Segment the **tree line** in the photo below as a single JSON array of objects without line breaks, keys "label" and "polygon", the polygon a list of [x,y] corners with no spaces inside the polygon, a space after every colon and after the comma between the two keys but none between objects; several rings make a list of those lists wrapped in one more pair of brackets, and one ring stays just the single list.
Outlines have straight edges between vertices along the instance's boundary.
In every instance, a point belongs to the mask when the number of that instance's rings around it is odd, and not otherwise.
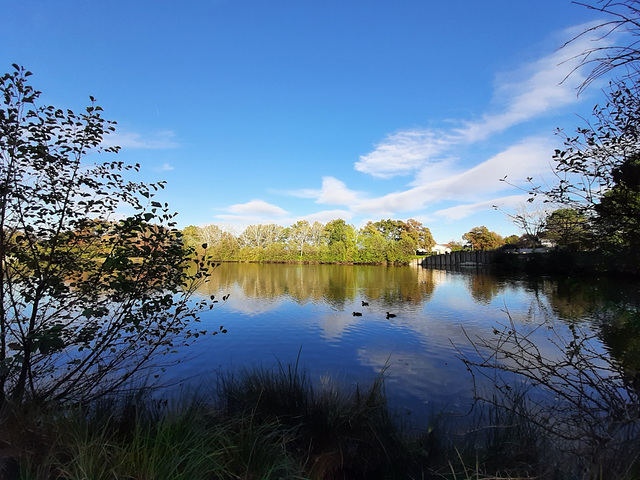
[{"label": "tree line", "polygon": [[[255,224],[245,227],[238,235],[218,225],[188,226],[181,231],[186,244],[217,261],[308,263],[407,264],[418,254],[430,254],[436,243],[429,229],[414,219],[404,221],[391,219],[369,222],[360,229],[342,219],[336,219],[326,223],[299,221],[287,227],[275,224]],[[522,248],[535,248],[547,246],[574,251],[593,250],[598,243],[593,241],[598,233],[584,213],[573,208],[545,209],[530,210],[523,206],[510,216],[517,227],[523,231],[522,235],[511,235],[504,237],[483,225],[474,227],[462,235],[462,242],[453,240],[444,245],[452,251],[469,250],[488,250]]]},{"label": "tree line", "polygon": [[435,244],[431,231],[418,221],[411,219],[405,221],[388,219],[368,223],[360,229],[342,219],[336,219],[323,224],[318,221],[311,223],[303,219],[287,227],[275,224],[262,224],[248,225],[240,234],[234,234],[214,224],[202,226],[187,226],[182,232],[185,242],[202,251],[216,261],[285,262],[323,263],[405,264],[415,257],[417,250],[431,251]]}]

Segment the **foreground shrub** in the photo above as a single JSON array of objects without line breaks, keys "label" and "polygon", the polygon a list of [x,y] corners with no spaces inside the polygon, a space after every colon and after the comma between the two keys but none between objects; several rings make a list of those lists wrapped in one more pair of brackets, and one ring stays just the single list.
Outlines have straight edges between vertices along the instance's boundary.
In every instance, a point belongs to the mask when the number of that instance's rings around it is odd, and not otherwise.
[{"label": "foreground shrub", "polygon": [[[476,389],[476,398],[489,407],[489,411],[511,417],[506,423],[490,418],[488,424],[492,426],[509,425],[510,435],[517,429],[516,439],[529,451],[554,452],[553,459],[541,462],[550,468],[552,462],[556,471],[580,472],[586,478],[633,478],[640,473],[640,386],[637,375],[631,374],[599,344],[596,334],[588,333],[573,325],[569,325],[569,335],[564,335],[542,323],[527,331],[520,331],[509,316],[510,323],[494,330],[494,338],[468,338],[475,347],[476,360],[462,354],[462,359],[473,373],[488,380],[494,387],[487,392]],[[543,355],[541,347],[533,338],[540,329],[546,330],[548,343],[555,351]]]},{"label": "foreground shrub", "polygon": [[194,255],[194,249],[185,245],[169,206],[156,201],[155,193],[164,187],[164,182],[143,184],[128,179],[140,166],[126,164],[109,157],[100,161],[96,153],[115,154],[119,147],[104,147],[105,138],[116,129],[113,122],[107,121],[93,98],[82,114],[38,104],[40,93],[29,84],[31,73],[14,64],[14,71],[0,76],[0,402],[84,402],[119,391],[131,380],[172,361],[164,357],[206,332],[198,325],[200,311],[213,307],[213,301],[193,298],[197,286],[209,276],[209,260]]}]

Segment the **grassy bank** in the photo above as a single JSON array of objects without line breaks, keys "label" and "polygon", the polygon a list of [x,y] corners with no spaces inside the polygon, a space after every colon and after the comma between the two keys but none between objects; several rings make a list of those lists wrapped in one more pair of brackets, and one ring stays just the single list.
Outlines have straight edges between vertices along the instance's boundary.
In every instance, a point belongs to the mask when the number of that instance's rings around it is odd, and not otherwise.
[{"label": "grassy bank", "polygon": [[91,405],[51,409],[3,408],[0,438],[0,479],[380,479],[585,478],[586,473],[597,478],[636,478],[640,473],[635,451],[607,452],[601,465],[587,464],[598,459],[581,459],[568,450],[559,449],[556,440],[527,420],[526,401],[519,405],[510,404],[507,410],[494,405],[476,409],[474,414],[462,419],[438,418],[411,433],[393,421],[393,415],[386,401],[382,375],[366,388],[356,386],[351,392],[329,386],[315,386],[294,366],[280,366],[271,370],[260,369],[244,371],[223,377],[211,392],[184,394],[181,401],[158,401],[142,389],[125,398],[104,400]]}]

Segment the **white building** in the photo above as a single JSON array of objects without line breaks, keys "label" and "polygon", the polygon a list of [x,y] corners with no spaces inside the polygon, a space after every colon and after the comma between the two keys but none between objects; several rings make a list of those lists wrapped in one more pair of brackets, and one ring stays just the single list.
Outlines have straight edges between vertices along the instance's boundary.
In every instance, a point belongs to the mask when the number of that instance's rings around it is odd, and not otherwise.
[{"label": "white building", "polygon": [[434,253],[439,254],[451,253],[451,248],[445,245],[440,244],[436,244],[432,249],[431,251]]}]

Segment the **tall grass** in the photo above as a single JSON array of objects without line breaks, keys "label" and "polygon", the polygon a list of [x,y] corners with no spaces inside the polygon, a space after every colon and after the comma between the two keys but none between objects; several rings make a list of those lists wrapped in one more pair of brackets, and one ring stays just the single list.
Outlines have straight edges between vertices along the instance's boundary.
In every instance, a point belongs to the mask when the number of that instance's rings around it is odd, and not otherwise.
[{"label": "tall grass", "polygon": [[402,457],[402,437],[399,430],[392,420],[384,391],[383,373],[379,375],[368,388],[363,390],[358,386],[351,395],[332,387],[316,388],[308,382],[305,374],[300,372],[297,364],[285,366],[280,365],[276,371],[262,369],[244,370],[240,376],[229,376],[222,378],[219,387],[220,405],[226,416],[252,417],[261,422],[274,422],[293,433],[294,439],[290,445],[299,458],[304,458],[305,471],[313,478],[390,478],[399,467],[396,462]]}]

